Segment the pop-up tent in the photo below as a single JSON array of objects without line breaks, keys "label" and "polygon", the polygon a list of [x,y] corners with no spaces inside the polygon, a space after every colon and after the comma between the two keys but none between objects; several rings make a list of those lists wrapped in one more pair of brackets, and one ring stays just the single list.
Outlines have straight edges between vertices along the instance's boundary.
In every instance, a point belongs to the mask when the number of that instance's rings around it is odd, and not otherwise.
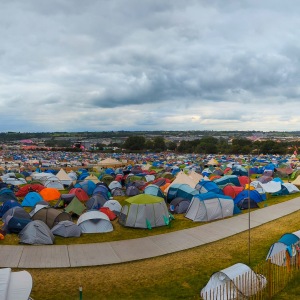
[{"label": "pop-up tent", "polygon": [[200,296],[201,294],[202,299],[207,300],[213,299],[218,300],[248,299],[250,296],[254,295],[261,290],[265,288],[267,281],[263,275],[255,273],[251,268],[246,265],[241,263],[237,263],[227,268],[213,274],[206,285],[201,291]]},{"label": "pop-up tent", "polygon": [[99,211],[95,210],[91,210],[82,214],[77,221],[77,224],[80,228],[82,233],[102,233],[109,232],[113,231],[113,226],[110,221],[107,215]]},{"label": "pop-up tent", "polygon": [[4,268],[0,270],[0,299],[5,300],[28,300],[32,289],[32,283],[33,285],[32,277],[29,272],[26,271],[12,272],[11,268]]},{"label": "pop-up tent", "polygon": [[27,244],[42,245],[50,245],[54,243],[54,236],[51,231],[49,227],[43,222],[39,220],[35,220],[27,224],[22,230],[19,234],[20,242],[21,243]]}]

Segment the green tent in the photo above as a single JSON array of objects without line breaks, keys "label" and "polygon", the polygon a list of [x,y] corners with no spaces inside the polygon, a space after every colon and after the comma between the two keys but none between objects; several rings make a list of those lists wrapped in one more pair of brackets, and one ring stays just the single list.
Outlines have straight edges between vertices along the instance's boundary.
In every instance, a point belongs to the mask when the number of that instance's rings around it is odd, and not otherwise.
[{"label": "green tent", "polygon": [[77,197],[74,197],[67,207],[66,206],[65,211],[68,213],[75,214],[79,216],[81,215],[86,208],[84,204],[83,203],[79,201]]}]

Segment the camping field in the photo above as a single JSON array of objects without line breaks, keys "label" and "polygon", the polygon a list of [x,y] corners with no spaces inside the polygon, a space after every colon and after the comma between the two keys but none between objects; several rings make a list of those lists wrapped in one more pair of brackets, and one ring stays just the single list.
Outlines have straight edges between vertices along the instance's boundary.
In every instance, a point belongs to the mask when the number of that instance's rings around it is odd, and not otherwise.
[{"label": "camping field", "polygon": [[[123,264],[94,267],[57,269],[32,269],[28,270],[33,277],[34,283],[32,293],[33,299],[79,299],[78,287],[83,287],[83,299],[200,299],[199,292],[206,283],[212,273],[239,262],[248,264],[248,231],[225,239],[188,250],[175,253],[165,256]],[[279,239],[282,234],[299,230],[300,226],[300,211],[294,213],[251,230],[251,250],[250,255],[251,263],[249,267],[253,267],[265,259],[270,245]],[[295,299],[295,294],[283,291],[282,296],[278,295],[276,299]],[[294,285],[294,292],[297,293],[298,287]],[[291,283],[291,290],[293,290],[293,284]]]}]

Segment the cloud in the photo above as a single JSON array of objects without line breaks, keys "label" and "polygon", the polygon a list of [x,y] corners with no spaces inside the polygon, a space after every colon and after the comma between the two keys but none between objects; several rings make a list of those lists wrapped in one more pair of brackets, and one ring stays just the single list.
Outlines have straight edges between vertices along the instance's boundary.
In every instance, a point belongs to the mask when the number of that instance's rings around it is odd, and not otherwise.
[{"label": "cloud", "polygon": [[267,1],[202,1],[190,0],[186,1],[130,0],[130,4],[121,0],[101,1],[92,0],[88,2],[60,0],[47,2],[14,0],[1,4],[0,15],[0,118],[6,122],[1,122],[0,131],[16,130],[22,131],[151,130],[186,130],[190,129],[221,130],[296,130],[299,117],[295,108],[300,97],[299,80],[299,41],[300,22],[297,2]]}]

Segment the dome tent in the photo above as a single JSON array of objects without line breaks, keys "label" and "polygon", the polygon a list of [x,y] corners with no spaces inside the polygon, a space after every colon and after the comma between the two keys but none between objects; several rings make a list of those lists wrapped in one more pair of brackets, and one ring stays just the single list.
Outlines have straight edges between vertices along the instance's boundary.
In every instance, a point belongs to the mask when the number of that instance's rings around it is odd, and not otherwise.
[{"label": "dome tent", "polygon": [[140,194],[132,197],[125,200],[125,204],[122,208],[119,218],[119,223],[124,226],[128,227],[145,228],[151,229],[151,228],[160,226],[169,225],[169,213],[165,202],[163,198],[151,195],[144,194]]},{"label": "dome tent", "polygon": [[200,296],[205,300],[214,299],[219,300],[242,299],[247,299],[254,295],[258,292],[266,287],[267,282],[266,278],[262,275],[255,273],[251,268],[246,265],[241,263],[237,263],[227,268],[213,274],[206,285],[201,291]]},{"label": "dome tent", "polygon": [[51,230],[51,232],[55,235],[61,236],[64,237],[80,237],[81,233],[81,230],[78,225],[77,225],[71,221],[65,220],[67,221],[62,221],[55,225]]},{"label": "dome tent", "polygon": [[47,224],[50,229],[55,225],[61,221],[68,220],[72,221],[72,219],[71,215],[66,212],[63,212],[51,207],[44,207],[39,210],[32,216],[32,220],[40,220],[46,224]]},{"label": "dome tent", "polygon": [[20,242],[21,243],[27,244],[42,245],[46,245],[53,244],[55,239],[54,236],[49,228],[44,222],[39,220],[35,220],[27,224],[19,234]]},{"label": "dome tent", "polygon": [[113,227],[107,215],[99,211],[95,210],[91,210],[82,214],[79,218],[77,222],[77,224],[80,228],[82,233],[102,233],[109,232],[113,231]]}]

